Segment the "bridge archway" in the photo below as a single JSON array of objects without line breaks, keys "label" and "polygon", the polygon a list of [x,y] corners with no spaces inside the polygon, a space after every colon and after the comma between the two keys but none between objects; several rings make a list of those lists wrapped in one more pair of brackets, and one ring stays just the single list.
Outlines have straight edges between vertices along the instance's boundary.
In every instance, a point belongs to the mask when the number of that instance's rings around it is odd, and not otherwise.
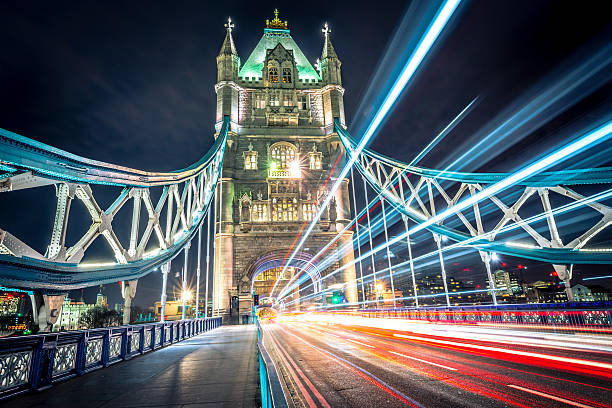
[{"label": "bridge archway", "polygon": [[[245,275],[251,280],[251,292],[254,292],[258,278],[267,272],[271,275],[270,271],[273,270],[279,271],[283,266],[283,261],[285,258],[287,251],[286,249],[277,249],[265,253],[259,256],[250,262],[245,271]],[[319,293],[322,289],[322,284],[321,273],[315,262],[312,262],[313,256],[304,252],[298,252],[287,269],[292,268],[291,275],[286,275],[287,281],[291,277],[298,271],[303,271],[309,279],[313,283],[312,287],[313,293]],[[272,279],[276,280],[276,274]],[[281,290],[280,286],[277,290]]]}]

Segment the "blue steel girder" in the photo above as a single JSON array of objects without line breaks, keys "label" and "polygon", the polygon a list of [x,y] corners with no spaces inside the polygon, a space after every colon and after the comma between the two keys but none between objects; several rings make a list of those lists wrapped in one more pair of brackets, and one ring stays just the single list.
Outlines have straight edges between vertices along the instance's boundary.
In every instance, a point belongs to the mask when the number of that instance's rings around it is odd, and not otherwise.
[{"label": "blue steel girder", "polygon": [[[0,169],[6,173],[0,180],[0,192],[50,185],[56,185],[57,205],[50,243],[45,254],[39,253],[9,232],[0,229],[0,281],[12,287],[44,290],[48,292],[63,292],[84,287],[140,278],[177,256],[196,234],[213,200],[221,171],[230,119],[225,117],[214,145],[199,161],[184,169],[170,172],[148,172],[84,158],[0,129]],[[65,241],[71,203],[76,199],[82,202],[91,218],[91,226],[74,245],[68,247]],[[81,263],[82,258],[93,241],[102,236],[113,251],[114,259],[94,264]],[[125,245],[118,239],[113,228],[113,218],[132,199],[134,207],[123,210],[133,213],[129,243]],[[91,189],[91,185],[101,185],[123,187],[114,201],[106,210],[100,208]],[[159,199],[154,203],[149,190],[154,187],[162,189]],[[157,240],[157,249],[147,251],[153,242]],[[141,221],[141,206],[148,216]],[[166,218],[163,228],[160,218]]]},{"label": "blue steel girder", "polygon": [[[612,167],[598,168],[539,173],[517,183],[514,187],[519,189],[516,201],[511,205],[505,204],[502,199],[494,195],[473,206],[471,220],[461,210],[451,219],[427,225],[427,229],[463,245],[472,247],[480,251],[497,253],[548,262],[558,265],[583,264],[612,264],[612,248],[586,247],[591,240],[612,223],[612,208],[599,202],[612,197]],[[505,179],[510,174],[500,173],[464,173],[435,170],[412,166],[369,150],[364,149],[354,164],[374,190],[404,216],[419,224],[427,222],[431,217],[454,205],[469,195],[473,195],[487,186]],[[587,207],[600,215],[592,224],[583,226],[583,231],[564,241],[557,227],[563,215],[582,207]],[[538,196],[542,207],[542,214],[523,219],[517,212],[529,199]],[[336,122],[335,129],[348,153],[353,152],[357,144],[348,131]],[[525,232],[531,242],[514,242],[497,236],[515,230]],[[597,185],[598,194],[586,197],[574,190],[580,185]],[[549,239],[537,231],[530,224],[543,221],[547,222]],[[488,206],[488,222],[495,221],[495,227],[487,229],[480,212],[484,204]],[[570,203],[555,206],[551,202],[549,194],[560,194]],[[444,207],[440,207],[440,201],[444,202]]]}]

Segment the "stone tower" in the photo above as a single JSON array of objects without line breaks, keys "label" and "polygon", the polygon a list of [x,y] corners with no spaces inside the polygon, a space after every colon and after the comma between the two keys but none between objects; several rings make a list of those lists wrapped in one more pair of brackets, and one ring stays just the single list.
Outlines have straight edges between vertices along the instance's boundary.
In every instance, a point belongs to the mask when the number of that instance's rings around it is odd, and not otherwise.
[{"label": "stone tower", "polygon": [[[342,147],[333,125],[335,117],[344,125],[343,89],[341,79],[341,63],[331,42],[329,28],[325,25],[323,51],[314,68],[291,36],[286,21],[281,21],[275,9],[275,19],[267,21],[262,38],[242,65],[233,41],[231,19],[226,25],[226,35],[217,59],[218,74],[215,88],[217,95],[216,124],[219,129],[224,116],[230,116],[231,125],[225,153],[220,191],[221,209],[217,217],[217,225],[213,304],[215,309],[224,316],[244,314],[251,310],[252,293],[257,293],[264,302],[277,278],[279,284],[273,296],[304,267],[302,288],[314,282],[309,292],[317,291],[321,284],[320,277],[353,260],[352,232],[346,232],[319,260],[312,257],[351,220],[348,191],[348,180],[344,179],[331,204],[286,272],[279,276],[279,272],[304,223],[307,227],[324,195],[328,192],[342,166],[344,157]],[[323,287],[356,279],[354,265],[323,281]],[[353,284],[345,289],[344,294],[349,302],[357,302],[357,285]],[[295,292],[291,298],[296,299],[300,296]],[[350,248],[340,252],[339,247]],[[324,189],[324,183],[332,175]]]}]

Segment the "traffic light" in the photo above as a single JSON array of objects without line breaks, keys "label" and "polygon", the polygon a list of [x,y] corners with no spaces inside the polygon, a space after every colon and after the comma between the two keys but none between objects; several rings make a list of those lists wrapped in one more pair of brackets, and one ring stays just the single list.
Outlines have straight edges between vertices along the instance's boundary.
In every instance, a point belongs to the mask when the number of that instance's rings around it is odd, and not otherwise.
[{"label": "traffic light", "polygon": [[254,306],[258,306],[259,304],[259,296],[260,295],[256,294],[254,296]]},{"label": "traffic light", "polygon": [[331,300],[330,300],[332,304],[337,304],[342,303],[344,297],[341,291],[334,291],[332,294]]}]

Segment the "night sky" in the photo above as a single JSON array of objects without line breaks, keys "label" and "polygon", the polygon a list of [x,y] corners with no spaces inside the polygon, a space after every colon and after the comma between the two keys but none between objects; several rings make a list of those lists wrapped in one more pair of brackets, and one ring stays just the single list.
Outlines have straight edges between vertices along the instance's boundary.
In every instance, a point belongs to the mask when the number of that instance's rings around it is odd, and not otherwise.
[{"label": "night sky", "polygon": [[[255,2],[87,2],[45,2],[21,1],[0,4],[0,127],[82,156],[141,169],[162,171],[182,168],[200,158],[211,145],[215,110],[216,57],[225,35],[223,24],[229,15],[235,23],[234,40],[243,63],[262,35],[265,20],[273,18],[273,8],[278,6],[281,20],[288,20],[292,36],[312,63],[321,55],[323,22],[329,22],[333,44],[342,62],[346,117],[354,136],[371,115],[373,107],[387,83],[381,80],[398,68],[394,59],[401,54],[401,41],[388,46],[409,7],[410,2],[285,2],[280,4]],[[409,161],[473,99],[479,97],[475,110],[421,164],[438,169],[464,154],[485,126],[503,116],[505,109],[530,94],[554,83],[555,78],[612,42],[612,25],[604,2],[523,1],[466,1],[433,52],[371,144],[372,149],[404,161]],[[566,139],[569,132],[599,121],[612,111],[612,71],[609,64],[592,90],[520,140],[504,139],[494,150],[481,152],[482,156],[458,164],[465,171],[510,171]],[[12,218],[0,220],[0,225],[44,252],[51,229],[42,229],[54,212],[53,189],[4,197],[0,205],[3,214],[12,213]],[[161,275],[155,272],[140,280],[135,304],[147,307],[159,298]],[[117,284],[104,289],[111,303],[121,302]],[[93,301],[98,288],[85,290],[85,301]],[[533,262],[533,270],[543,272],[547,267]],[[30,203],[16,205],[17,200],[34,197]]]}]

